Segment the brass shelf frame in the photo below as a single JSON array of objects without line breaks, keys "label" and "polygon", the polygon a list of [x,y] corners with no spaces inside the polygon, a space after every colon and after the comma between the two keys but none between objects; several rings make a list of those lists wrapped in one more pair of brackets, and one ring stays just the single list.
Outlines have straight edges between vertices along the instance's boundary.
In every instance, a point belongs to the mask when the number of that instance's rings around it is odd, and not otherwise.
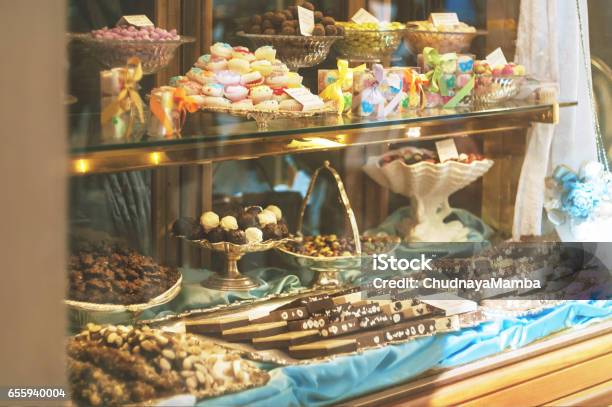
[{"label": "brass shelf frame", "polygon": [[150,169],[162,167],[207,164],[223,161],[251,159],[268,156],[309,152],[336,150],[356,146],[413,142],[453,137],[466,137],[474,135],[488,135],[528,128],[532,122],[555,123],[558,107],[576,106],[576,101],[567,103],[535,105],[513,109],[483,111],[464,117],[454,115],[417,119],[413,118],[382,123],[348,124],[333,130],[322,128],[306,128],[300,134],[277,132],[273,134],[262,133],[262,137],[234,138],[229,137],[223,140],[196,140],[179,144],[160,145],[156,146],[131,147],[84,153],[72,153],[70,159],[70,174],[75,176],[84,175]]}]

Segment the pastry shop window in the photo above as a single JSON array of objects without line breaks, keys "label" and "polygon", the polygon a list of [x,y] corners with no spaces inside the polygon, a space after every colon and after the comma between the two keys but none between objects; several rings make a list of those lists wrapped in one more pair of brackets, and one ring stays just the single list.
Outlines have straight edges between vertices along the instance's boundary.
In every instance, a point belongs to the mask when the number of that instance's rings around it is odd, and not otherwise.
[{"label": "pastry shop window", "polygon": [[[525,22],[546,20],[554,8],[525,7],[527,1],[453,0],[311,0],[72,1],[68,1],[69,59],[69,247],[66,302],[71,336],[67,346],[69,382],[76,401],[82,405],[173,403],[178,396],[183,404],[372,405],[399,401],[457,405],[472,401],[443,381],[446,373],[462,365],[461,385],[498,366],[523,372],[522,360],[541,364],[543,381],[554,372],[546,358],[575,361],[566,371],[596,372],[576,388],[509,396],[506,389],[534,378],[521,376],[474,392],[478,404],[548,404],[611,379],[598,352],[610,331],[609,276],[603,243],[612,223],[606,94],[603,90],[610,56],[607,36],[610,19],[594,2],[579,10],[570,2],[555,2],[558,22],[573,18],[576,24],[536,26]],[[589,12],[594,94],[603,136],[595,134],[583,69],[578,12]],[[444,388],[449,400],[413,393],[411,381],[419,375],[426,388]],[[572,56],[554,52],[564,34],[576,39]],[[364,366],[371,372],[366,381],[354,380],[354,372]]]}]

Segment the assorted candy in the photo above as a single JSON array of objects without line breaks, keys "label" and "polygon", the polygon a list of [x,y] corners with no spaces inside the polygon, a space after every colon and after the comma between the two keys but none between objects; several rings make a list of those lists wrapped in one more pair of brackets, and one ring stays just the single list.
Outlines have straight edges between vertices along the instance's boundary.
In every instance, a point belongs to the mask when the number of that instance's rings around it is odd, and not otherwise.
[{"label": "assorted candy", "polygon": [[269,240],[278,240],[289,236],[288,228],[280,208],[274,205],[269,205],[265,209],[255,206],[237,209],[222,216],[212,211],[204,212],[198,221],[192,218],[179,218],[173,225],[172,230],[175,235],[185,237],[190,240],[206,240],[212,243],[227,242],[238,244],[257,243]]},{"label": "assorted candy", "polygon": [[180,39],[176,29],[173,29],[169,31],[159,27],[149,26],[145,27],[125,26],[118,26],[112,28],[104,27],[100,29],[91,31],[92,36],[97,39],[116,40],[139,41],[175,41]]},{"label": "assorted candy", "polygon": [[284,91],[288,88],[302,87],[302,76],[295,72],[291,72],[286,64],[276,58],[276,49],[271,46],[263,46],[252,52],[246,47],[240,46],[233,47],[228,44],[219,42],[212,45],[210,49],[210,54],[200,56],[193,67],[183,76],[177,76],[170,79],[171,86],[182,88],[190,96],[199,95],[197,99],[202,107],[227,108],[242,110],[291,111],[303,111],[303,106]]},{"label": "assorted candy", "polygon": [[526,74],[524,66],[513,62],[502,65],[497,65],[492,68],[487,61],[484,60],[480,61],[474,61],[474,72],[478,75],[491,75],[496,77],[501,76],[523,76]]},{"label": "assorted candy", "polygon": [[476,28],[467,24],[462,22],[458,22],[457,24],[443,25],[434,25],[430,16],[430,20],[424,21],[413,21],[409,23],[409,27],[421,31],[449,32],[458,33],[469,33],[476,32]]},{"label": "assorted candy", "polygon": [[[251,17],[248,24],[244,28],[245,32],[252,34],[277,35],[301,35],[298,18],[298,11],[297,6],[291,6],[283,10],[274,12],[270,11],[263,14],[257,14]],[[344,31],[343,27],[338,25],[333,17],[324,15],[321,11],[317,11],[312,3],[308,2],[304,2],[300,6],[314,12],[315,25],[312,34],[314,36],[340,36],[344,35]]]},{"label": "assorted candy", "polygon": [[[393,152],[383,156],[379,162],[380,166],[388,165],[392,162],[399,160],[403,161],[407,165],[411,165],[423,162],[428,162],[434,164],[439,164],[440,162],[437,153],[427,150],[405,149],[405,150]],[[454,161],[466,164],[469,164],[475,161],[479,161],[485,159],[482,155],[474,153],[464,154],[466,153],[461,153],[458,157],[446,161]]]},{"label": "assorted candy", "polygon": [[[328,235],[307,236],[300,242],[291,242],[287,245],[287,249],[295,253],[312,257],[347,257],[355,255],[356,251],[353,238],[341,238],[334,234]],[[393,249],[399,240],[396,236],[380,235],[371,236],[360,236],[362,254],[379,254],[388,252]]]}]

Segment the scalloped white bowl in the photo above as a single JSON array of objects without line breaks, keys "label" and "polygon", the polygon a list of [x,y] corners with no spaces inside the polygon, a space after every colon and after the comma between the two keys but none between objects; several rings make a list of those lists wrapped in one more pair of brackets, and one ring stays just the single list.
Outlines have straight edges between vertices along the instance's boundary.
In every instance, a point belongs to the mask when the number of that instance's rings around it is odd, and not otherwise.
[{"label": "scalloped white bowl", "polygon": [[[445,223],[444,219],[451,214],[451,209],[448,203],[448,197],[476,180],[486,173],[492,166],[494,162],[488,159],[478,160],[468,164],[452,161],[439,164],[424,162],[408,165],[401,160],[396,160],[382,166],[378,165],[382,156],[369,158],[363,170],[380,185],[389,189],[393,192],[412,198],[413,224],[407,225],[405,237],[408,241],[445,242],[466,241],[469,230],[457,221]],[[420,151],[415,148],[411,151]],[[394,154],[390,152],[385,155]]]}]

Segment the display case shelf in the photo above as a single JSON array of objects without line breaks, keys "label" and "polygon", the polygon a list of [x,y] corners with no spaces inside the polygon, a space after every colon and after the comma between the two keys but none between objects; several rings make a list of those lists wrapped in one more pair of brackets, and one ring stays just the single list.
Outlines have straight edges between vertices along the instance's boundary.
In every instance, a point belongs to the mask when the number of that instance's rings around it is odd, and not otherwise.
[{"label": "display case shelf", "polygon": [[274,120],[267,131],[258,131],[255,123],[238,119],[227,115],[216,115],[208,113],[197,113],[189,115],[185,124],[182,138],[166,139],[149,139],[145,137],[139,140],[104,142],[100,140],[99,115],[71,115],[70,168],[73,175],[116,172],[178,165],[199,164],[240,159],[247,159],[281,154],[332,150],[355,146],[388,143],[396,143],[480,134],[485,135],[527,128],[531,122],[555,123],[558,107],[575,106],[576,102],[553,104],[540,104],[513,101],[492,107],[461,107],[453,109],[437,109],[417,110],[384,119],[374,119],[355,116],[338,116],[333,114],[300,120]]}]

